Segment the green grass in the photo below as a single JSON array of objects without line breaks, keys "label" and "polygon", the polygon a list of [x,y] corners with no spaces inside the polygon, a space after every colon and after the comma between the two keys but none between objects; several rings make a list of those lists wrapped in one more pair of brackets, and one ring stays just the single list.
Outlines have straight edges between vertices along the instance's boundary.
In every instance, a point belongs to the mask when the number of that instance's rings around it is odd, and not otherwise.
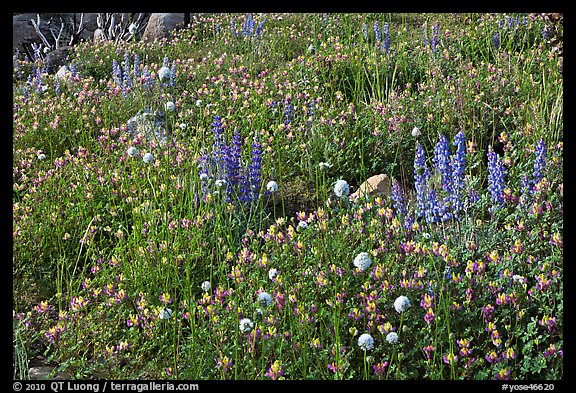
[{"label": "green grass", "polygon": [[[242,35],[245,14],[213,14],[200,17],[168,39],[156,43],[78,44],[71,59],[78,73],[70,82],[57,84],[53,75],[38,73],[43,60],[15,60],[13,84],[13,279],[15,378],[25,378],[28,359],[42,353],[50,363],[78,378],[227,379],[563,379],[563,79],[557,54],[542,33],[546,22],[526,15],[480,14],[254,14],[255,27],[264,22],[261,34]],[[414,165],[417,143],[423,147],[429,168],[435,169],[434,153],[441,134],[449,141],[450,154],[455,154],[454,136],[463,131],[467,146],[461,196],[465,209],[455,218],[432,223],[419,216]],[[224,174],[201,160],[206,156],[217,157],[214,116],[221,117],[223,141],[231,145],[237,132],[236,161],[240,174],[253,175],[257,199],[244,201],[248,191],[242,183],[215,187]],[[345,179],[353,192],[367,178],[380,172],[399,182],[406,199],[407,213],[401,213],[389,195],[356,202],[333,195],[336,180]],[[163,110],[170,100],[176,109],[166,114],[168,144],[128,137],[125,122],[144,109]],[[505,167],[504,204],[493,204],[487,155],[493,145]],[[548,149],[541,175],[526,193],[523,180],[533,181],[536,145],[541,140]],[[165,64],[176,72],[173,84],[160,82],[157,71]],[[352,262],[361,251],[370,255],[371,267],[361,272]],[[131,83],[129,88],[112,79],[115,60]],[[374,21],[382,31],[389,22],[389,49],[375,37]],[[365,351],[358,346],[359,336],[370,333],[375,346]],[[400,313],[393,306],[399,295],[408,297],[411,306]],[[430,184],[441,198],[449,195],[436,175]],[[562,26],[548,26],[548,35],[562,35]],[[254,161],[255,142],[261,146],[261,163]],[[272,194],[265,188],[272,179],[280,188]],[[149,151],[155,158],[151,164],[141,158]],[[244,317],[252,322],[251,329],[242,330]],[[131,146],[138,150],[136,157],[126,154]]]}]

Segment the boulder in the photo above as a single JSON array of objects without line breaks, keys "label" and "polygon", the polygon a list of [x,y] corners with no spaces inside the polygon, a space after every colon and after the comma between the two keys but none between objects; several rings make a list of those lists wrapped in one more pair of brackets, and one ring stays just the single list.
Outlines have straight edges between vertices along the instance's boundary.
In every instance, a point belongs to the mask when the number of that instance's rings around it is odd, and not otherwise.
[{"label": "boulder", "polygon": [[73,50],[73,46],[63,46],[50,52],[46,56],[46,68],[48,73],[51,74],[55,72],[65,65],[69,65],[69,57]]},{"label": "boulder", "polygon": [[71,69],[66,65],[62,65],[56,73],[55,75],[55,79],[59,81],[60,83],[67,84],[71,82],[73,78]]},{"label": "boulder", "polygon": [[167,126],[165,113],[161,111],[153,111],[147,108],[145,109],[128,120],[126,124],[126,130],[130,135],[132,137],[139,135],[143,136],[146,141],[157,141],[161,145],[165,145],[167,138],[166,133],[169,132],[166,128]]},{"label": "boulder", "polygon": [[96,44],[101,44],[107,41],[107,39],[103,29],[99,28],[98,28],[94,31],[93,36],[93,43]]},{"label": "boulder", "polygon": [[189,21],[189,14],[181,13],[152,13],[150,16],[142,37],[142,40],[153,41],[168,37],[170,31],[171,31],[178,27],[183,26]]},{"label": "boulder", "polygon": [[[41,41],[34,27],[31,22],[31,20],[36,18],[36,13],[24,13],[22,14],[18,14],[13,16],[13,50],[20,49],[18,50],[22,51],[22,45],[25,44],[40,43]],[[40,29],[45,34],[50,34],[48,29]]]},{"label": "boulder", "polygon": [[370,196],[379,196],[383,197],[387,196],[390,192],[390,180],[387,174],[379,174],[369,178],[363,183],[358,187],[357,191],[350,195],[350,200],[355,200],[363,198]]}]

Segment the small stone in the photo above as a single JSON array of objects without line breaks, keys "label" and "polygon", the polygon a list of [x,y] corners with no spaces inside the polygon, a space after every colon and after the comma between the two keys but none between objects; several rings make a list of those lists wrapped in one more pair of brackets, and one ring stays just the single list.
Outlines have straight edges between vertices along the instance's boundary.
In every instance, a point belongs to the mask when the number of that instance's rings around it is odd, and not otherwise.
[{"label": "small stone", "polygon": [[351,200],[354,200],[368,196],[380,196],[384,197],[388,195],[390,191],[390,180],[387,174],[379,174],[369,178],[363,183],[359,187],[357,191],[353,193],[350,197]]}]

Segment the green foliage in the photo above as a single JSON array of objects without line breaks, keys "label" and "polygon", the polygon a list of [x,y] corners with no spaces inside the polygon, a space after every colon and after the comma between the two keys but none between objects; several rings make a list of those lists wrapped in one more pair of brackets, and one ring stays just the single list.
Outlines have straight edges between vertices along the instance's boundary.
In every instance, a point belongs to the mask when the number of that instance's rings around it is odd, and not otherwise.
[{"label": "green foliage", "polygon": [[[546,36],[562,36],[562,29],[530,15],[476,14],[253,14],[254,30],[261,24],[261,34],[243,34],[248,14],[205,14],[158,43],[78,44],[70,58],[78,73],[67,82],[37,71],[42,63],[15,59],[13,83],[13,174],[14,378],[27,379],[28,360],[39,353],[77,378],[161,379],[550,379],[563,379],[563,79],[558,56]],[[459,219],[430,224],[415,217],[414,160],[416,142],[424,147],[430,168],[439,134],[450,140],[462,130],[467,142],[464,194],[465,211]],[[206,190],[206,180],[200,178],[199,157],[213,150],[212,120],[221,115],[227,141],[237,128],[246,147],[256,138],[262,143],[262,184],[259,199],[250,206]],[[408,213],[400,215],[392,198],[378,196],[354,202],[334,194],[335,181],[345,179],[354,191],[367,178],[381,172],[401,182]],[[126,132],[127,121],[145,110],[165,112],[167,143]],[[493,211],[486,154],[496,146],[506,169],[505,204]],[[548,148],[543,177],[527,194],[522,185],[533,178],[536,142],[543,140]],[[375,38],[374,21],[389,27],[389,50]],[[131,86],[113,79],[113,61],[121,64],[130,59],[122,71]],[[157,72],[166,62],[175,70],[174,80],[162,81]],[[361,271],[353,262],[360,252],[368,253],[372,265]],[[370,333],[375,347],[365,351],[357,345],[361,334]],[[393,303],[400,296],[408,297],[411,307],[399,312]],[[445,197],[437,174],[429,186]],[[275,193],[265,192],[269,179],[280,185]],[[242,150],[242,161],[251,162],[249,149]],[[169,100],[176,107],[172,113],[164,108]],[[144,162],[145,153],[153,153],[154,161]]]}]

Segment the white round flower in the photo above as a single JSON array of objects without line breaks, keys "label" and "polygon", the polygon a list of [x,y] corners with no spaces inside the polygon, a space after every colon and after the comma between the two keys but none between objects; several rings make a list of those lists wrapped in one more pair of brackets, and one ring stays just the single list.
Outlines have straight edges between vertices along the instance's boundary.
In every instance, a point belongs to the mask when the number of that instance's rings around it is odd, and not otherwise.
[{"label": "white round flower", "polygon": [[338,180],[335,185],[334,188],[334,192],[338,197],[347,196],[349,193],[349,187],[348,183],[344,180]]},{"label": "white round flower", "polygon": [[418,127],[414,127],[411,133],[413,137],[417,137],[421,135],[421,132],[419,128]]},{"label": "white round flower", "polygon": [[131,23],[128,29],[128,30],[131,36],[132,34],[132,36],[136,35],[136,34],[138,30],[138,25],[134,24],[136,23]]},{"label": "white round flower", "polygon": [[353,264],[361,271],[363,271],[367,269],[371,266],[372,262],[370,257],[368,253],[366,252],[360,252],[355,258]]},{"label": "white round flower", "polygon": [[211,288],[211,283],[209,281],[205,281],[201,283],[201,288],[204,292],[208,292]]},{"label": "white round flower", "polygon": [[269,306],[272,302],[272,298],[270,294],[266,292],[260,292],[258,295],[258,302],[263,304],[265,306]]},{"label": "white round flower", "polygon": [[400,313],[406,311],[411,305],[409,299],[405,296],[399,296],[394,302],[394,307],[396,311]]},{"label": "white round flower", "polygon": [[319,165],[320,170],[325,171],[326,171],[332,167],[332,165],[326,162],[320,162]]},{"label": "white round flower", "polygon": [[269,278],[272,280],[274,280],[279,273],[279,271],[275,268],[271,268],[268,273]]},{"label": "white round flower", "polygon": [[239,321],[239,327],[240,331],[244,332],[248,332],[251,331],[254,326],[254,323],[248,318],[244,318]]},{"label": "white round flower", "polygon": [[519,275],[512,275],[514,276],[512,278],[514,282],[518,282],[523,284],[527,281],[523,276]]},{"label": "white round flower", "polygon": [[154,158],[152,154],[150,153],[146,153],[143,157],[143,161],[147,163],[149,163],[153,162]]},{"label": "white round flower", "polygon": [[138,154],[138,150],[133,146],[128,149],[127,154],[132,157],[136,156]]},{"label": "white round flower", "polygon": [[278,189],[278,185],[274,180],[268,182],[266,187],[268,191],[273,193],[277,191]]},{"label": "white round flower", "polygon": [[299,221],[297,225],[297,229],[300,230],[304,230],[308,228],[309,226],[307,222],[305,221]]},{"label": "white round flower", "polygon": [[199,176],[200,180],[205,181],[207,181],[209,177],[207,173],[201,173]]},{"label": "white round flower", "polygon": [[159,318],[162,319],[168,319],[172,316],[173,312],[171,309],[167,308],[162,308],[159,313]]},{"label": "white round flower", "polygon": [[158,73],[160,81],[169,81],[172,76],[172,72],[168,67],[164,66],[159,69]]},{"label": "white round flower", "polygon": [[386,337],[386,341],[389,343],[394,344],[398,342],[398,334],[395,332],[389,332]]},{"label": "white round flower", "polygon": [[203,101],[201,99],[197,99],[195,103],[196,106],[199,107],[202,105]]},{"label": "white round flower", "polygon": [[43,50],[44,54],[48,54],[50,52],[50,48],[49,47],[45,47]]},{"label": "white round flower", "polygon": [[168,111],[173,111],[175,110],[175,106],[174,102],[170,101],[168,101],[165,105],[165,110]]},{"label": "white round flower", "polygon": [[46,159],[46,155],[43,153],[41,153],[37,155],[38,160],[42,160]]},{"label": "white round flower", "polygon": [[217,187],[219,188],[227,184],[226,180],[223,179],[219,179],[215,181],[216,188]]},{"label": "white round flower", "polygon": [[179,127],[182,131],[186,130],[187,126],[187,124],[185,123],[181,123],[180,122]]},{"label": "white round flower", "polygon": [[370,334],[366,333],[363,333],[358,339],[358,344],[361,349],[365,351],[372,350],[374,346],[374,340]]}]

